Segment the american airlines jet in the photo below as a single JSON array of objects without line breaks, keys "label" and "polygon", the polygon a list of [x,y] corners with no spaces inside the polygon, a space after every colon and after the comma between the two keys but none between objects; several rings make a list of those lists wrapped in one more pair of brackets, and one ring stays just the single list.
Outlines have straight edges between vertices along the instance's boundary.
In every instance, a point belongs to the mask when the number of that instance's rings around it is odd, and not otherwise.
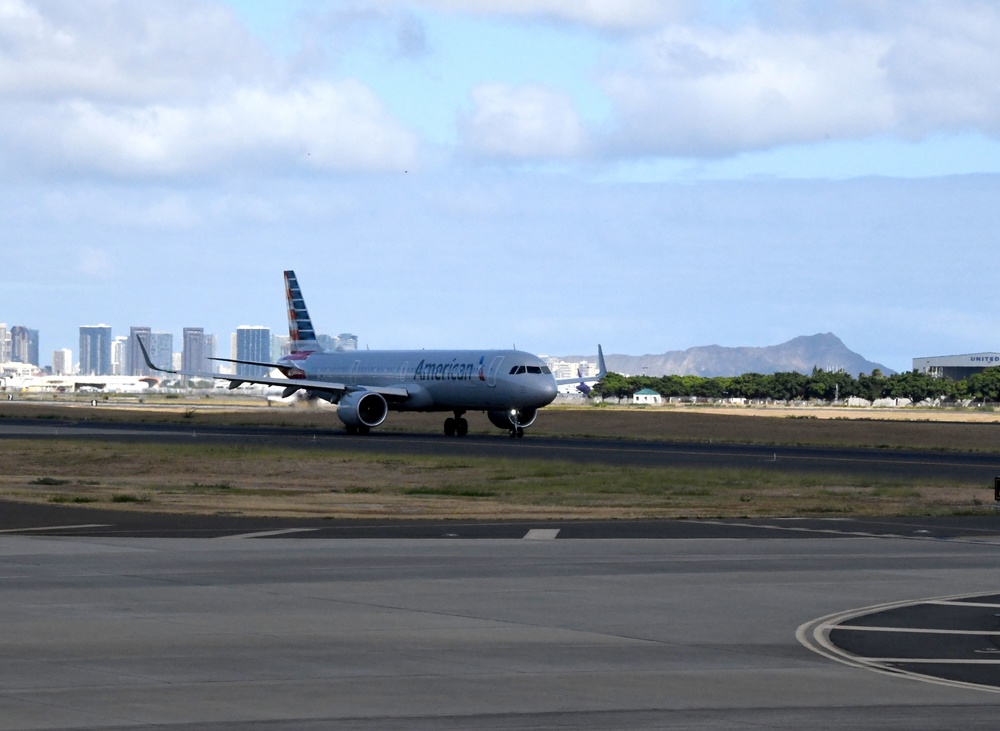
[{"label": "american airlines jet", "polygon": [[[179,374],[228,380],[231,389],[248,382],[283,387],[283,398],[300,391],[337,405],[337,414],[349,434],[365,434],[385,421],[389,411],[453,412],[444,422],[444,434],[463,436],[468,432],[467,411],[484,411],[494,426],[507,430],[512,437],[523,437],[524,429],[534,422],[538,409],[554,401],[559,383],[580,383],[581,378],[556,379],[543,361],[533,354],[516,350],[403,350],[327,351],[320,348],[294,271],[284,272],[292,353],[272,363],[224,359],[228,362],[262,366],[280,371],[282,378],[183,373]],[[606,374],[603,351],[598,345],[599,373],[587,380],[598,380]],[[142,340],[138,341],[149,368],[173,374],[152,364]]]}]

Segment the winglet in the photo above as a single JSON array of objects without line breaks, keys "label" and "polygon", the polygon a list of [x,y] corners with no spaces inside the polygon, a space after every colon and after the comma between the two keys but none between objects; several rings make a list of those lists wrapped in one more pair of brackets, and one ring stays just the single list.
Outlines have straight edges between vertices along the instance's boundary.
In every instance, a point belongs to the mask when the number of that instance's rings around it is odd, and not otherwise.
[{"label": "winglet", "polygon": [[135,336],[138,343],[147,366],[152,370],[167,373],[176,374],[179,372],[160,368],[153,363],[138,333]]}]

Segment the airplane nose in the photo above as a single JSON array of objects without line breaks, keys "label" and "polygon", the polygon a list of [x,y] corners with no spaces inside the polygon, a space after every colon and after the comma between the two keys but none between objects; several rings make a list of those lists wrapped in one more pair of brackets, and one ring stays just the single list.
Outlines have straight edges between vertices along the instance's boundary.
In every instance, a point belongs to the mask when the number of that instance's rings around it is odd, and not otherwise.
[{"label": "airplane nose", "polygon": [[540,384],[538,388],[538,394],[540,399],[544,399],[544,404],[549,404],[556,398],[558,391],[558,387],[554,378],[551,378]]}]

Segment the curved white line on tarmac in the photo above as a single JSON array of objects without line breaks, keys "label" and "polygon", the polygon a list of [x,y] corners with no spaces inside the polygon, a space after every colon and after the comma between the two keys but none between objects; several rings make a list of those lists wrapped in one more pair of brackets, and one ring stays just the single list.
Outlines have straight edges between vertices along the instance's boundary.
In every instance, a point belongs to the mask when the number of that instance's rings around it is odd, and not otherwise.
[{"label": "curved white line on tarmac", "polygon": [[[827,658],[849,666],[889,675],[907,678],[937,685],[973,689],[993,693],[1000,693],[1000,687],[933,677],[886,664],[891,662],[924,663],[935,663],[946,664],[945,660],[934,660],[923,658],[866,658],[855,655],[836,646],[829,639],[830,632],[851,619],[887,610],[930,603],[948,603],[952,600],[958,600],[981,596],[990,592],[975,593],[887,603],[828,615],[800,625],[795,634],[797,640],[805,647]],[[997,661],[980,661],[967,664],[997,664]],[[971,634],[985,634],[980,631]],[[986,604],[976,606],[992,606]]]}]

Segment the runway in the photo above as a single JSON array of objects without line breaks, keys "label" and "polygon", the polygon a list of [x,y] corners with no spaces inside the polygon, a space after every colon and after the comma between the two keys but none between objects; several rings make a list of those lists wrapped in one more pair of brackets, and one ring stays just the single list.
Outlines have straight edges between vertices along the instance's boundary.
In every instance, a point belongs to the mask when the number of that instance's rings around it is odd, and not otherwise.
[{"label": "runway", "polygon": [[[345,521],[162,515],[49,505],[0,504],[0,729],[280,729],[721,729],[993,729],[1000,682],[1000,658],[984,652],[995,639],[993,599],[1000,603],[1000,517],[674,521]],[[958,471],[992,481],[997,456],[551,440],[466,439],[388,435],[366,439],[280,430],[48,424],[0,423],[0,449],[4,438],[265,441],[295,449],[458,450],[522,457],[682,464],[769,462],[776,469],[892,470],[894,474]],[[934,597],[981,596],[974,608]]]},{"label": "runway", "polygon": [[0,729],[386,729],[701,729],[994,728],[997,694],[886,675],[836,662],[804,647],[795,636],[800,625],[835,611],[935,595],[997,591],[998,545],[985,540],[839,537],[734,539],[614,540],[201,539],[95,538],[7,535],[0,538],[0,659]]}]

